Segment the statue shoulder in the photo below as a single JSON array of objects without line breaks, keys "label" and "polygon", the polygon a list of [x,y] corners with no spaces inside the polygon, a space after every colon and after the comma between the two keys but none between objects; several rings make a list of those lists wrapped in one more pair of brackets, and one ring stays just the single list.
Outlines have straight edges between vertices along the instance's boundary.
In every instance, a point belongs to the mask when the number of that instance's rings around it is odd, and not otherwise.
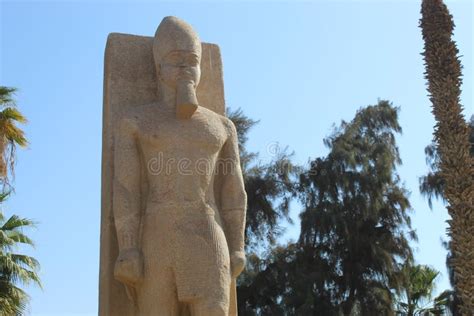
[{"label": "statue shoulder", "polygon": [[226,129],[228,136],[228,138],[237,138],[237,130],[233,121],[228,118],[229,117],[221,116],[221,119]]},{"label": "statue shoulder", "polygon": [[234,129],[235,131],[235,127],[233,123],[230,119],[225,116],[215,112],[203,106],[200,106],[200,111],[207,119],[212,120],[215,124],[219,124],[226,129],[226,131],[230,132]]},{"label": "statue shoulder", "polygon": [[216,121],[220,122],[221,125],[226,132],[227,136],[227,138],[237,137],[237,131],[235,126],[232,120],[225,116],[208,109],[206,109],[210,116],[212,116]]}]

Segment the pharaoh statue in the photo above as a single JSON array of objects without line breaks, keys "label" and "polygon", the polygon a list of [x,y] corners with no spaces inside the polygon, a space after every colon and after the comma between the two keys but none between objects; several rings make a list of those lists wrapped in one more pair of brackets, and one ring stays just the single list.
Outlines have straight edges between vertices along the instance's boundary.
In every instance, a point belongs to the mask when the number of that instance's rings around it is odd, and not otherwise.
[{"label": "pharaoh statue", "polygon": [[100,276],[99,314],[112,316],[151,315],[184,315],[213,316],[236,315],[235,279],[245,267],[244,237],[246,197],[239,159],[237,133],[234,125],[224,114],[222,68],[219,50],[216,45],[201,43],[197,34],[189,24],[175,17],[165,17],[152,38],[120,34],[109,34],[105,58],[102,187],[101,259]]}]

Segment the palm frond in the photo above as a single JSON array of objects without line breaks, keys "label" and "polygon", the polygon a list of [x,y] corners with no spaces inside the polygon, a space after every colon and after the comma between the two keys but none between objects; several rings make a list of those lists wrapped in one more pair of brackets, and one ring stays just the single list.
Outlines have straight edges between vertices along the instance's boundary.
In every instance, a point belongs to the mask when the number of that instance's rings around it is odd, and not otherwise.
[{"label": "palm frond", "polygon": [[17,230],[26,227],[35,227],[35,222],[29,219],[24,218],[20,218],[20,217],[16,215],[12,215],[2,226],[0,229],[3,230],[9,230],[7,231],[13,230]]},{"label": "palm frond", "polygon": [[1,120],[0,118],[0,132],[4,137],[12,146],[17,145],[18,145],[22,147],[27,147],[28,143],[25,136],[24,131],[19,128],[15,125],[15,121],[9,120]]},{"label": "palm frond", "polygon": [[27,123],[27,120],[25,116],[16,108],[11,107],[7,107],[0,111],[0,121],[3,120],[9,120],[16,121],[20,123]]},{"label": "palm frond", "polygon": [[14,284],[19,283],[25,284],[36,283],[37,285],[41,285],[40,279],[36,271],[30,269],[39,269],[39,264],[34,258],[22,255],[14,254],[6,254],[0,257],[0,272],[3,276],[7,276],[10,281]]},{"label": "palm frond", "polygon": [[14,106],[15,104],[15,100],[14,102],[13,96],[17,90],[16,88],[1,86],[0,87],[0,106]]}]

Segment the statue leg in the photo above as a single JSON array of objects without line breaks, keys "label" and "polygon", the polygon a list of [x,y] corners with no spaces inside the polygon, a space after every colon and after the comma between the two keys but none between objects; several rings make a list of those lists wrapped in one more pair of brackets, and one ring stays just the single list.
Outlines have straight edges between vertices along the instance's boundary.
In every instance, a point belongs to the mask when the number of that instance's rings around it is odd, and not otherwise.
[{"label": "statue leg", "polygon": [[181,221],[177,227],[176,239],[178,244],[177,251],[177,260],[175,264],[179,300],[189,304],[192,316],[228,316],[229,312],[230,290],[231,278],[229,253],[225,236],[221,227],[217,223],[213,216],[192,217],[185,221]]},{"label": "statue leg", "polygon": [[152,273],[152,277],[147,278],[141,285],[138,292],[138,310],[140,316],[161,315],[178,316],[180,307],[178,301],[176,291],[175,283],[172,270],[170,268],[159,271],[149,271]]},{"label": "statue leg", "polygon": [[144,222],[142,248],[144,259],[144,277],[143,281],[138,288],[138,308],[140,316],[162,315],[171,316],[179,316],[179,306],[178,302],[175,277],[174,272],[170,264],[170,257],[169,232],[166,231],[171,227],[166,218],[155,213],[145,215]]}]

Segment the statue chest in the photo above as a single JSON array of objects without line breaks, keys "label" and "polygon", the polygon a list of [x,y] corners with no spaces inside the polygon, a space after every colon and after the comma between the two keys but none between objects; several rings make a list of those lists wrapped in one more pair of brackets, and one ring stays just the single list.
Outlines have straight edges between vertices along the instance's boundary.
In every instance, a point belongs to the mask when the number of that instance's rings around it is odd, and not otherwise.
[{"label": "statue chest", "polygon": [[139,137],[143,152],[146,156],[161,153],[171,156],[192,158],[207,157],[211,156],[220,151],[227,138],[226,132],[224,127],[220,120],[216,120],[202,115],[196,115],[187,120],[169,119],[147,119],[140,130]]}]

